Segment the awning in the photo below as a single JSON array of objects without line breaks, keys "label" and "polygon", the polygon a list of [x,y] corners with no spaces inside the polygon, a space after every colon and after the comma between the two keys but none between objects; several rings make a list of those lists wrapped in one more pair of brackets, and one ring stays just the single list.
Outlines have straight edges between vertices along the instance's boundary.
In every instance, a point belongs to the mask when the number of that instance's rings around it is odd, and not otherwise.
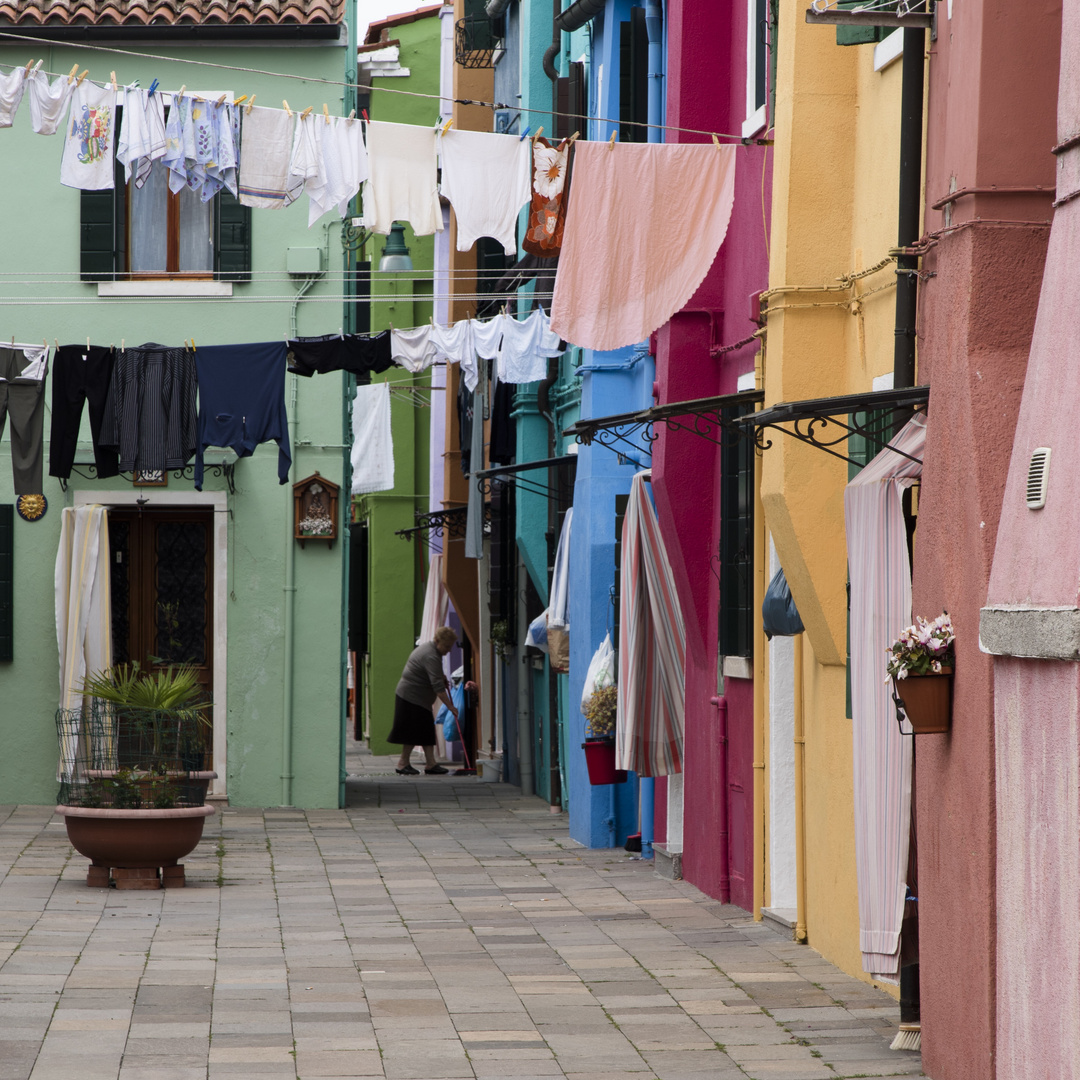
[{"label": "awning", "polygon": [[[484,494],[490,494],[492,479],[515,483],[521,490],[541,495],[556,501],[570,502],[569,495],[573,486],[576,473],[577,454],[569,454],[480,470],[473,474],[479,491]],[[534,470],[557,468],[555,485],[543,484],[538,480],[521,475]]]},{"label": "awning", "polygon": [[918,414],[895,436],[895,446],[878,454],[845,488],[845,511],[850,593],[850,666],[853,736],[853,786],[860,939],[864,970],[880,980],[898,982],[900,938],[906,892],[911,805],[912,745],[899,729],[885,673],[887,650],[912,621],[912,592],[907,530],[902,500],[905,489],[918,482],[922,470],[918,460],[926,443],[926,418]]},{"label": "awning", "polygon": [[[853,459],[830,448],[846,441],[853,435],[859,435],[880,449],[889,444],[888,434],[907,421],[911,408],[928,405],[930,386],[906,387],[777,404],[743,417],[737,423],[755,431],[755,441],[759,449],[768,449],[773,443],[765,436],[765,428],[772,428],[849,462]],[[880,415],[890,411],[899,413],[899,423],[882,425]],[[898,450],[904,458],[910,455]]]},{"label": "awning", "polygon": [[[763,391],[754,390],[655,406],[646,410],[581,419],[563,431],[563,436],[574,436],[582,444],[591,445],[594,441],[611,449],[616,449],[616,443],[623,443],[638,452],[651,453],[649,447],[656,440],[655,425],[661,422],[668,430],[690,432],[718,445],[730,444],[734,440],[747,437],[748,433],[741,420],[725,415],[728,411],[757,404],[764,400]],[[634,442],[633,437],[639,435],[643,443]]]},{"label": "awning", "polygon": [[655,512],[646,487],[645,473],[633,477],[622,533],[619,665],[616,728],[616,768],[633,770],[641,777],[663,776],[682,772],[685,682],[685,630],[675,586]]}]

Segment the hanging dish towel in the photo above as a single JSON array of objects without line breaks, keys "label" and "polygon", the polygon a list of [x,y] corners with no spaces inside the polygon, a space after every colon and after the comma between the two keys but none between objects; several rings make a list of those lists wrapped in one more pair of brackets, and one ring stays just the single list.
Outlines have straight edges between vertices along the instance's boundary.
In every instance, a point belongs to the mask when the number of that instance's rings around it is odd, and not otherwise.
[{"label": "hanging dish towel", "polygon": [[245,108],[243,120],[243,143],[239,166],[239,201],[244,205],[259,208],[277,208],[290,205],[299,196],[301,188],[289,187],[289,175],[295,118],[284,111],[255,106],[249,112]]},{"label": "hanging dish towel", "polygon": [[563,351],[559,336],[550,330],[550,320],[545,312],[538,308],[524,320],[507,319],[498,356],[498,377],[500,381],[509,384],[520,384],[538,381],[547,377],[547,360],[561,355]]},{"label": "hanging dish towel", "polygon": [[394,221],[410,222],[415,235],[429,235],[443,229],[442,216],[437,188],[436,130],[414,125],[379,122],[371,122],[366,130],[370,175],[364,186],[364,225],[377,233],[388,234]]},{"label": "hanging dish towel", "polygon": [[61,166],[61,184],[83,190],[104,190],[114,188],[114,137],[117,91],[85,81],[76,87],[68,120],[67,133]]},{"label": "hanging dish towel", "polygon": [[[733,201],[736,147],[693,144],[588,143],[575,144],[573,184],[551,310],[551,328],[569,343],[596,350],[610,350],[643,341],[688,302],[707,275],[726,234]],[[656,236],[676,236],[679,242],[656,245]]]},{"label": "hanging dish towel", "polygon": [[14,116],[20,104],[25,91],[27,79],[27,72],[25,68],[19,67],[14,69],[7,75],[0,74],[0,128],[12,126]]},{"label": "hanging dish towel", "polygon": [[35,69],[31,71],[27,84],[33,132],[44,135],[52,135],[58,130],[72,94],[75,88],[75,81],[68,77],[59,77],[51,85],[45,74]]},{"label": "hanging dish towel", "polygon": [[566,193],[571,144],[565,141],[556,148],[543,138],[534,141],[531,203],[526,231],[522,244],[524,250],[540,258],[553,258],[558,255],[562,244],[565,219]]},{"label": "hanging dish towel", "polygon": [[394,459],[391,426],[390,387],[385,383],[358,386],[353,408],[353,444],[351,454],[352,478],[351,493],[358,494],[390,490],[394,485]]},{"label": "hanging dish towel", "polygon": [[195,353],[199,390],[198,438],[195,454],[194,479],[195,490],[202,490],[206,447],[229,447],[240,457],[251,456],[258,444],[273,440],[279,446],[278,475],[280,484],[287,483],[291,461],[284,392],[285,380],[285,342],[279,342],[199,347]]},{"label": "hanging dish towel", "polygon": [[154,161],[164,157],[166,150],[164,107],[161,95],[148,95],[148,91],[130,87],[121,91],[122,121],[116,149],[116,159],[125,167],[125,179],[130,182],[134,170],[136,188],[141,188],[150,174]]},{"label": "hanging dish towel", "polygon": [[317,174],[307,182],[306,190],[309,196],[309,227],[321,216],[336,208],[342,217],[346,216],[350,200],[356,195],[362,182],[368,178],[368,159],[360,120],[331,117],[328,125],[325,117],[318,117],[316,124],[318,132],[319,160]]},{"label": "hanging dish towel", "polygon": [[405,331],[391,330],[391,351],[393,362],[404,369],[414,373],[422,372],[431,366],[437,354],[435,345],[431,341],[432,326],[428,325]]},{"label": "hanging dish towel", "polygon": [[310,181],[318,185],[321,166],[321,131],[317,126],[316,116],[310,112],[305,118],[302,114],[296,121],[294,138],[289,168],[288,184],[290,189],[296,188],[298,195]]},{"label": "hanging dish towel", "polygon": [[457,251],[468,251],[481,236],[491,237],[502,243],[505,253],[513,258],[517,255],[516,228],[519,211],[531,195],[529,143],[518,136],[452,128],[440,136],[439,145],[442,168],[441,192],[451,203],[457,219]]},{"label": "hanging dish towel", "polygon": [[217,194],[223,187],[235,195],[237,189],[236,174],[238,155],[235,138],[234,115],[233,106],[224,102],[219,105],[216,101],[206,103],[211,143],[210,158],[205,164],[205,176],[201,193],[202,202],[207,202]]}]

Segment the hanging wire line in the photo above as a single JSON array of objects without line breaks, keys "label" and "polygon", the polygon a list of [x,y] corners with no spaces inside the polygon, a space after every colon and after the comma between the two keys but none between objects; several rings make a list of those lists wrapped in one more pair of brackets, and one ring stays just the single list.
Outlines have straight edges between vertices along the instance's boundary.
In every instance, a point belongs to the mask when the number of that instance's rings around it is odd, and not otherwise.
[{"label": "hanging wire line", "polygon": [[[379,91],[439,101],[449,100],[456,104],[501,109],[515,109],[520,112],[577,119],[577,114],[562,112],[548,108],[543,109],[472,99],[445,98],[441,95],[347,82],[289,73],[144,52],[114,47],[74,42],[59,42],[57,47],[81,49],[134,57],[141,60],[151,60],[192,65],[237,73],[259,75],[361,91]],[[676,126],[635,122],[636,127],[700,135],[737,142],[744,145],[769,145],[771,140]],[[0,38],[15,40],[28,47],[32,46],[38,39],[7,31],[0,31]],[[605,117],[590,117],[600,123],[621,126],[621,121]],[[46,72],[53,77],[67,77],[67,72]],[[50,49],[55,43],[49,42]]]},{"label": "hanging wire line", "polygon": [[[145,305],[148,299],[152,299],[155,305],[165,306],[196,303],[200,305],[222,303],[229,305],[293,303],[296,299],[296,293],[250,297],[224,296],[152,296],[76,297],[0,296],[0,305],[28,306],[103,305],[138,304]],[[469,302],[490,301],[494,297],[489,293],[437,293],[424,295],[423,300],[456,300]],[[341,295],[315,296],[308,294],[302,298],[303,305],[326,303],[340,305],[346,300]],[[391,296],[382,297],[372,296],[369,302],[390,305],[400,303],[403,298]],[[552,299],[553,293],[532,294],[538,299]]]}]

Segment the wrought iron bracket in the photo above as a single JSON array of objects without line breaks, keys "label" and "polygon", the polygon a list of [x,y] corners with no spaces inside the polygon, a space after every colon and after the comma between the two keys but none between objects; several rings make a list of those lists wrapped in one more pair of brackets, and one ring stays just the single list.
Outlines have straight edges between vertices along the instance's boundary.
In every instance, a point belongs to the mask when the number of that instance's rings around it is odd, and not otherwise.
[{"label": "wrought iron bracket", "polygon": [[[444,536],[450,539],[465,539],[467,528],[468,506],[459,506],[431,512],[417,512],[415,518],[417,524],[411,528],[395,531],[396,535],[409,542],[420,532],[427,532],[436,536]],[[484,532],[488,533],[491,517],[490,507],[485,503],[483,510]]]},{"label": "wrought iron bracket", "polygon": [[[204,466],[204,474],[219,478],[224,478],[230,495],[236,495],[235,478],[235,462],[221,462]],[[81,468],[72,466],[72,472],[85,480],[98,480],[96,463],[83,463]],[[179,469],[163,470],[178,480],[194,480],[194,465],[190,464]],[[133,483],[135,473],[119,473],[118,475]],[[59,478],[61,490],[67,493],[68,483],[66,478]]]}]

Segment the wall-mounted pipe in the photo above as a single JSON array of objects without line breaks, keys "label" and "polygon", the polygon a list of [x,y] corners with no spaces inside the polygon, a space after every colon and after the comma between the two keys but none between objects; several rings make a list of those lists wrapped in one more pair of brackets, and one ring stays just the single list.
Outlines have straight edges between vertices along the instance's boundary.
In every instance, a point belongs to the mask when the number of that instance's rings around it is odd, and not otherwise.
[{"label": "wall-mounted pipe", "polygon": [[795,940],[803,944],[807,940],[806,909],[807,876],[806,859],[806,833],[804,807],[805,797],[805,714],[804,707],[803,634],[794,636],[794,707],[793,712],[795,811],[796,873],[796,917]]},{"label": "wall-mounted pipe", "polygon": [[485,13],[489,18],[494,19],[500,17],[505,11],[509,5],[510,0],[488,0],[485,6]]},{"label": "wall-mounted pipe", "polygon": [[558,13],[554,21],[557,30],[568,32],[576,31],[585,25],[604,10],[606,0],[576,0],[566,10]]},{"label": "wall-mounted pipe", "polygon": [[[561,50],[561,32],[558,25],[557,20],[561,13],[561,0],[553,0],[553,40],[543,55],[542,68],[553,85],[560,75],[554,64],[555,59]],[[553,107],[557,107],[557,102],[553,102]]]}]

